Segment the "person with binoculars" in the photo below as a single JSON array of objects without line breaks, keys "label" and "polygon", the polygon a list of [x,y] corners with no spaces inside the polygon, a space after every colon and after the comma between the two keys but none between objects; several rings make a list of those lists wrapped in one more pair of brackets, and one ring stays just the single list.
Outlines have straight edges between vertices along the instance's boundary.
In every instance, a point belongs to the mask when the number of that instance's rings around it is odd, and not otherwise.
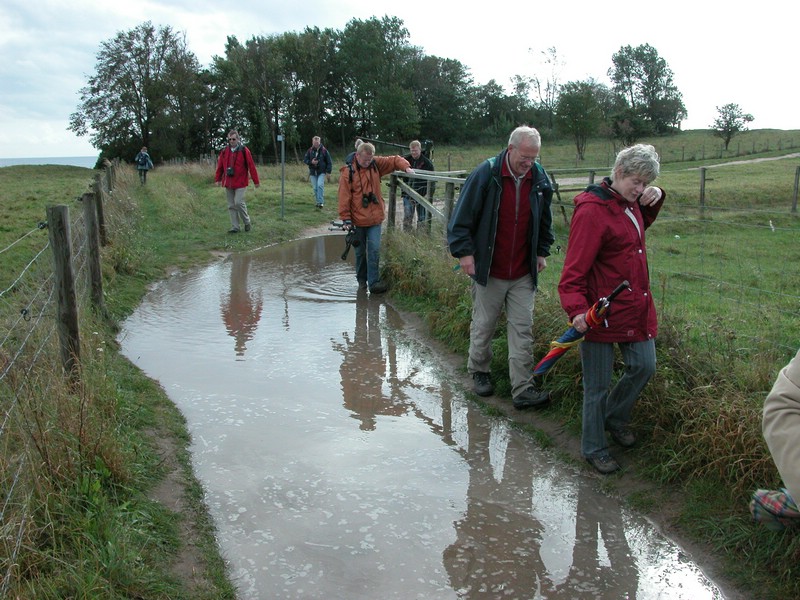
[{"label": "person with binoculars", "polygon": [[234,234],[240,232],[240,221],[246,232],[251,230],[251,222],[244,199],[244,194],[251,177],[256,189],[261,183],[250,150],[241,141],[237,130],[233,129],[227,134],[228,145],[220,152],[215,175],[215,184],[225,188],[231,225],[230,233]]},{"label": "person with binoculars", "polygon": [[339,202],[339,213],[344,229],[356,231],[353,246],[355,250],[356,276],[360,289],[368,288],[371,294],[385,293],[389,287],[380,279],[379,262],[382,224],[385,218],[385,203],[381,193],[381,177],[395,171],[414,172],[407,160],[399,156],[375,156],[375,148],[373,144],[366,142],[359,146],[352,162],[343,166],[340,171],[338,198]]}]

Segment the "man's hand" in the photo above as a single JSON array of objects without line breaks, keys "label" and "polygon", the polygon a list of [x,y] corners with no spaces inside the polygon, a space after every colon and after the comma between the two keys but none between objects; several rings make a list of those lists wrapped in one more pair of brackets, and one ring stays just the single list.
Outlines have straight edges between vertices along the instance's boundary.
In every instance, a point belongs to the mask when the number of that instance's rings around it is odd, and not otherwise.
[{"label": "man's hand", "polygon": [[547,268],[547,264],[546,257],[538,256],[537,257],[537,272],[540,273],[545,269]]},{"label": "man's hand", "polygon": [[466,275],[470,276],[474,276],[476,272],[475,265],[474,256],[471,255],[469,256],[460,257],[459,262],[461,269]]}]

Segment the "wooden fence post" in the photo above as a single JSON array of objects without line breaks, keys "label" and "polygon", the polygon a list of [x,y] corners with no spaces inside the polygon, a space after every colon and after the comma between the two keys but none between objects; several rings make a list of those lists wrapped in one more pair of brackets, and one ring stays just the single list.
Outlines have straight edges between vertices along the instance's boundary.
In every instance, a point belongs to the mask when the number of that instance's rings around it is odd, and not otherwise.
[{"label": "wooden fence post", "polygon": [[82,200],[84,207],[84,213],[88,254],[88,268],[91,303],[96,312],[104,317],[107,315],[104,303],[103,292],[97,212],[95,205],[97,201],[96,195],[91,192],[87,192],[82,195]]},{"label": "wooden fence post", "polygon": [[445,230],[450,218],[452,213],[454,201],[455,193],[454,195],[455,185],[451,182],[447,182],[445,185],[445,197],[444,199],[445,203],[444,207],[445,223]]},{"label": "wooden fence post", "polygon": [[101,246],[106,246],[108,242],[104,214],[104,196],[101,178],[102,177],[101,173],[96,173],[93,189],[96,199],[95,205],[97,213],[97,219],[99,234],[99,238]]},{"label": "wooden fence post", "polygon": [[47,207],[48,236],[53,253],[54,265],[54,276],[57,298],[57,326],[60,343],[62,365],[70,380],[76,381],[80,362],[80,348],[77,303],[72,262],[70,227],[68,207],[64,205]]},{"label": "wooden fence post", "polygon": [[701,181],[700,182],[700,212],[702,217],[704,215],[705,205],[705,189],[706,175],[707,167],[701,167],[700,170]]},{"label": "wooden fence post", "polygon": [[397,176],[393,174],[390,175],[389,195],[388,218],[388,228],[393,228],[395,225],[395,216],[397,200],[396,202],[397,190]]}]

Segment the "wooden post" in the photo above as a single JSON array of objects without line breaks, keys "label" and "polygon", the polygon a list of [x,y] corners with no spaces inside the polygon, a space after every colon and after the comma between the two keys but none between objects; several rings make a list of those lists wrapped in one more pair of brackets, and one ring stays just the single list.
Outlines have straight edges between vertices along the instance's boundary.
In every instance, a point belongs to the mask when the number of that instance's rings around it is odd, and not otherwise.
[{"label": "wooden post", "polygon": [[446,227],[449,222],[452,213],[454,201],[454,195],[455,185],[451,182],[447,182],[445,185],[444,209],[445,223]]},{"label": "wooden post", "polygon": [[106,184],[105,189],[110,195],[113,189],[112,175],[112,171],[110,167],[110,162],[107,162],[105,168],[105,174]]},{"label": "wooden post", "polygon": [[48,235],[54,258],[54,281],[57,297],[57,327],[59,336],[62,365],[69,378],[73,381],[77,380],[80,361],[80,347],[77,305],[72,260],[70,228],[68,207],[64,205],[47,207]]},{"label": "wooden post", "polygon": [[[426,190],[426,197],[432,206],[434,202],[433,191],[435,186],[435,182],[428,180]],[[432,214],[430,210],[426,210],[424,224],[423,222],[424,231],[430,235],[431,230],[432,218]],[[418,228],[420,225],[418,222]]]},{"label": "wooden post", "polygon": [[700,208],[701,216],[704,215],[705,203],[705,189],[706,175],[707,167],[701,167],[700,170],[701,181],[700,182]]},{"label": "wooden post", "polygon": [[797,213],[798,195],[800,188],[800,166],[797,166],[795,173],[794,186],[792,207],[791,211],[793,214]]},{"label": "wooden post", "polygon": [[95,193],[87,192],[82,195],[88,252],[88,271],[91,303],[96,312],[105,317],[106,309],[104,304],[100,252],[99,235],[97,217],[97,211],[95,205],[97,200]]},{"label": "wooden post", "polygon": [[393,228],[395,225],[395,220],[397,188],[397,176],[393,174],[390,175],[389,195],[388,218],[388,228]]},{"label": "wooden post", "polygon": [[103,188],[101,180],[102,174],[100,173],[95,174],[95,179],[93,188],[96,199],[95,206],[96,210],[100,244],[104,247],[108,244],[107,234],[104,215],[104,197]]}]

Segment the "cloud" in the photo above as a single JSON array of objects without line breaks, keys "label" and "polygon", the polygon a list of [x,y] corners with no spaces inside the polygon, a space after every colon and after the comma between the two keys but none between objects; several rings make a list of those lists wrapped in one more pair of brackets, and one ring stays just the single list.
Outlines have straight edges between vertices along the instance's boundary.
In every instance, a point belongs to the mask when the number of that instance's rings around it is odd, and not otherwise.
[{"label": "cloud", "polygon": [[[0,132],[0,157],[77,155],[96,154],[85,138],[78,138],[65,129],[80,100],[79,93],[94,69],[101,43],[146,21],[186,34],[187,45],[203,66],[209,66],[214,55],[222,57],[227,37],[234,34],[242,43],[255,36],[277,34],[314,27],[342,30],[350,20],[397,15],[410,33],[410,43],[423,49],[426,54],[458,60],[469,69],[477,85],[493,80],[506,87],[513,75],[548,77],[547,66],[541,63],[541,52],[553,46],[565,63],[559,83],[593,78],[605,83],[613,54],[623,46],[650,43],[669,64],[690,115],[683,128],[706,128],[716,116],[716,107],[733,101],[755,116],[752,128],[800,129],[800,116],[794,105],[796,90],[790,62],[796,54],[794,28],[800,14],[800,5],[790,3],[750,13],[743,18],[741,11],[685,0],[673,0],[668,10],[648,11],[632,0],[614,0],[600,10],[595,2],[521,4],[515,0],[499,0],[476,9],[445,2],[406,4],[376,0],[370,3],[348,0],[313,5],[273,0],[239,0],[223,4],[216,0],[183,0],[112,3],[95,0],[6,0],[0,7]],[[34,138],[38,143],[21,146],[20,140]]]}]

